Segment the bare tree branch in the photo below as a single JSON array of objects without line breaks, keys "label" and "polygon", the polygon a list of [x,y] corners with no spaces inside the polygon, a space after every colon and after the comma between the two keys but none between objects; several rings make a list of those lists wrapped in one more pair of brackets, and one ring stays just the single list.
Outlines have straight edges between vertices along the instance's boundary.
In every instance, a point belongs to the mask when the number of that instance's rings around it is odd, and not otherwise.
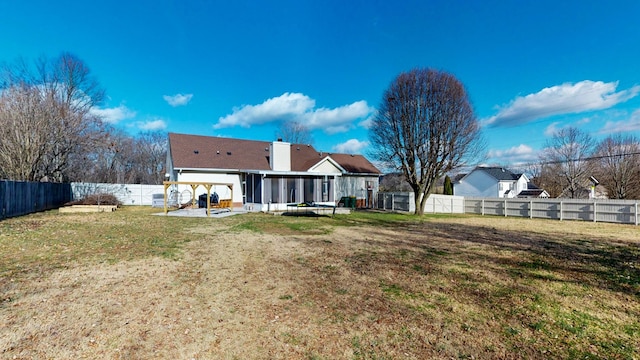
[{"label": "bare tree branch", "polygon": [[286,142],[300,144],[313,144],[313,139],[310,130],[303,124],[299,122],[295,121],[286,121],[282,122],[278,130],[277,129],[276,137],[281,139]]},{"label": "bare tree branch", "polygon": [[597,178],[607,189],[609,197],[620,199],[640,199],[640,143],[637,138],[631,135],[623,135],[619,134],[607,137],[601,141],[596,149],[596,168]]},{"label": "bare tree branch", "polygon": [[[548,164],[543,170],[543,174],[547,177],[549,182],[552,182],[550,177],[559,177],[562,190],[558,196],[562,196],[562,194],[571,198],[575,198],[579,196],[579,191],[593,171],[593,162],[589,162],[589,158],[594,152],[595,142],[589,134],[574,127],[570,127],[562,129],[549,140],[542,154],[541,160]],[[548,189],[547,185],[542,180],[541,185]]]}]

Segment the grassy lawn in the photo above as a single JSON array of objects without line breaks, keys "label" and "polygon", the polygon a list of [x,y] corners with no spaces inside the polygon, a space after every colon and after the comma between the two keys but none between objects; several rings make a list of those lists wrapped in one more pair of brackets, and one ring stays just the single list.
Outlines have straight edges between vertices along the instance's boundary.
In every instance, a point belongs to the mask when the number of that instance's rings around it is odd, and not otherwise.
[{"label": "grassy lawn", "polygon": [[246,214],[220,219],[153,216],[158,211],[147,207],[125,207],[109,214],[59,214],[54,211],[0,221],[0,354],[2,358],[60,358],[331,359],[517,358],[640,359],[640,228],[626,225],[470,216],[416,216],[370,212],[314,218]]}]

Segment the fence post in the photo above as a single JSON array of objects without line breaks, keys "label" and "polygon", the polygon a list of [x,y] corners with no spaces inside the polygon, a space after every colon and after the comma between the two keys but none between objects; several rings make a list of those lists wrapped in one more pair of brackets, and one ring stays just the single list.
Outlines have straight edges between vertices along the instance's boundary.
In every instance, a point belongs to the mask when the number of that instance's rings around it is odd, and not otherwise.
[{"label": "fence post", "polygon": [[481,201],[482,206],[481,213],[482,216],[486,215],[485,214],[485,201],[483,198]]},{"label": "fence post", "polygon": [[559,219],[561,222],[563,219],[563,203],[564,202],[560,201],[560,206],[559,204],[560,208]]},{"label": "fence post", "polygon": [[637,227],[638,223],[638,202],[636,202],[635,205],[635,224]]},{"label": "fence post", "polygon": [[530,219],[534,218],[533,217],[533,202],[534,201],[530,200],[529,205],[529,209]]},{"label": "fence post", "polygon": [[597,222],[597,210],[596,212],[597,203],[598,202],[594,201],[593,206],[593,222]]},{"label": "fence post", "polygon": [[394,205],[395,207],[395,194],[392,193],[391,196],[391,210],[393,211],[395,210]]},{"label": "fence post", "polygon": [[507,218],[507,201],[505,197],[503,208],[505,218],[506,216]]}]

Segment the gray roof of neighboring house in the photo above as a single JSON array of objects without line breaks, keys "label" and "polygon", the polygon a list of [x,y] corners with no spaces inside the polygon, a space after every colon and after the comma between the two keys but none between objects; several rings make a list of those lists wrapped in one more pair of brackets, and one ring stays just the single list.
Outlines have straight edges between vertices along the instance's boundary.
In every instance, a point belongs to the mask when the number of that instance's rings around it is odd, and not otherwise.
[{"label": "gray roof of neighboring house", "polygon": [[520,197],[533,197],[533,196],[537,197],[541,195],[541,194],[545,192],[545,190],[541,189],[537,188],[539,189],[531,189],[523,190],[517,195]]},{"label": "gray roof of neighboring house", "polygon": [[477,167],[475,170],[483,171],[496,179],[500,181],[507,181],[518,180],[523,174],[516,174],[512,172],[507,169],[500,167]]},{"label": "gray roof of neighboring house", "polygon": [[[169,133],[169,145],[174,168],[191,168],[257,170],[261,171],[270,170],[269,158],[270,154],[269,149],[270,142],[184,134]],[[306,144],[291,144],[291,171],[297,171],[304,172],[328,156],[349,173],[359,174],[357,173],[380,174],[379,170],[362,155],[340,154],[318,152],[313,146]]]}]

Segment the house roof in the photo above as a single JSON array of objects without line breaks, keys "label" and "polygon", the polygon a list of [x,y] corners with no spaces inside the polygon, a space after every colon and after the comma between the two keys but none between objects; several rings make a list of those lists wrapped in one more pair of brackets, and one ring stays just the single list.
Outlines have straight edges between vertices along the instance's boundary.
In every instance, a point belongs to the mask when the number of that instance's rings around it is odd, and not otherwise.
[{"label": "house roof", "polygon": [[507,169],[500,167],[477,167],[475,170],[483,171],[496,179],[500,181],[509,181],[518,180],[523,174],[516,174],[512,172]]},{"label": "house roof", "polygon": [[538,197],[542,194],[545,193],[545,190],[537,188],[535,189],[529,189],[520,191],[518,194],[519,197]]},{"label": "house roof", "polygon": [[[269,160],[270,154],[269,150],[270,142],[183,134],[169,133],[169,145],[174,168],[231,169],[266,171],[271,170]],[[306,144],[291,144],[291,171],[298,172],[305,172],[328,156],[337,163],[349,173],[361,173],[380,174],[379,170],[362,155],[339,154],[318,152],[313,146]]]}]

